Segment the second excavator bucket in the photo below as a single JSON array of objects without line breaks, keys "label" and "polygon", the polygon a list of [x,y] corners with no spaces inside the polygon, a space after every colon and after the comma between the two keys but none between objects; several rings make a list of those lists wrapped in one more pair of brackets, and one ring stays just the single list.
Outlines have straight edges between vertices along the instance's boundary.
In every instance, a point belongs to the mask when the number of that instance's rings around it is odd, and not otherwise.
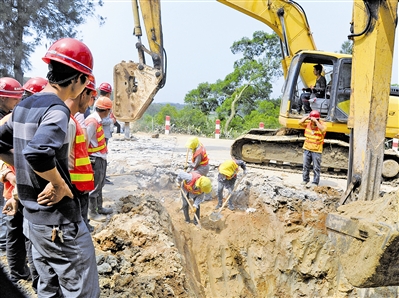
[{"label": "second excavator bucket", "polygon": [[330,213],[327,218],[326,225],[329,236],[337,250],[342,268],[347,279],[353,286],[361,288],[388,286],[399,286],[399,240],[398,217],[398,195],[391,195],[391,197],[379,199],[375,201],[358,201],[339,207],[337,213]]},{"label": "second excavator bucket", "polygon": [[122,61],[122,62],[114,66],[114,90],[113,113],[118,120],[124,122],[132,122],[140,119],[152,101],[159,88],[160,81],[162,80],[162,74],[160,70],[141,64],[130,61],[128,62]]}]

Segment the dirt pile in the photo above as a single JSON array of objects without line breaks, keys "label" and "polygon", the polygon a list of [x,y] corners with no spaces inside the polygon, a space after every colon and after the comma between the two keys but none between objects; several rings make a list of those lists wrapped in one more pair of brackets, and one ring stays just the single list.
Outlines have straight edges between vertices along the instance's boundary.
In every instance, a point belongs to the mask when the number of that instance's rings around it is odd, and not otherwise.
[{"label": "dirt pile", "polygon": [[[209,216],[216,206],[217,166],[229,157],[230,145],[223,140],[201,139],[206,147],[211,160],[210,176],[214,190],[210,199],[201,204],[201,227],[185,223],[181,209],[182,201],[174,180],[177,170],[184,168],[186,153],[184,144],[189,136],[163,136],[152,138],[148,135],[136,135],[136,141],[111,141],[108,172],[114,184],[104,186],[104,202],[107,207],[113,207],[115,211],[106,223],[96,225],[92,236],[96,251],[102,297],[285,297],[398,297],[398,287],[358,289],[350,285],[342,271],[337,250],[328,236],[325,224],[327,213],[334,211],[347,181],[322,177],[321,186],[311,190],[300,186],[301,174],[266,171],[251,167],[232,200],[236,210],[223,209],[221,220],[216,222],[210,220]],[[384,208],[379,215],[384,216]],[[366,209],[373,212],[371,207]]]},{"label": "dirt pile", "polygon": [[118,203],[117,212],[103,227],[99,227],[92,237],[95,245],[98,268],[100,276],[100,285],[102,289],[102,297],[187,297],[187,285],[180,254],[174,242],[173,229],[168,213],[162,206],[159,201],[152,196],[132,196],[122,197]]}]

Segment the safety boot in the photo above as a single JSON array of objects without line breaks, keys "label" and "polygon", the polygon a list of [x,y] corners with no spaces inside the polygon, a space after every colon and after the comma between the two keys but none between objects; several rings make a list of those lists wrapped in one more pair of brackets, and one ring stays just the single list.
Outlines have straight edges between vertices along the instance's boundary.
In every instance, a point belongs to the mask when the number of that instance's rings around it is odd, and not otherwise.
[{"label": "safety boot", "polygon": [[106,215],[111,214],[113,213],[113,209],[111,208],[104,208],[103,205],[103,200],[102,196],[98,196],[100,197],[97,197],[97,211],[99,214],[103,214]]},{"label": "safety boot", "polygon": [[97,210],[97,198],[89,197],[89,207],[88,218],[91,220],[103,222],[106,221],[106,216],[102,214],[99,214]]}]

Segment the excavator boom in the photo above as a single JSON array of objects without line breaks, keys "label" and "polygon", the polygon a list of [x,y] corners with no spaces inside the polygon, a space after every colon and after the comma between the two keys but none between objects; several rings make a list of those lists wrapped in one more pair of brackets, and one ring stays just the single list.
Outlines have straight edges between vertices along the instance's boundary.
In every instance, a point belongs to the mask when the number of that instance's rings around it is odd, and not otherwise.
[{"label": "excavator boom", "polygon": [[[269,27],[280,37],[283,57],[282,65],[285,76],[291,60],[295,53],[301,50],[316,50],[316,46],[305,12],[299,4],[293,1],[285,0],[252,1],[230,0],[217,0],[220,2],[228,6],[264,23]],[[311,77],[312,81],[315,78]]]}]

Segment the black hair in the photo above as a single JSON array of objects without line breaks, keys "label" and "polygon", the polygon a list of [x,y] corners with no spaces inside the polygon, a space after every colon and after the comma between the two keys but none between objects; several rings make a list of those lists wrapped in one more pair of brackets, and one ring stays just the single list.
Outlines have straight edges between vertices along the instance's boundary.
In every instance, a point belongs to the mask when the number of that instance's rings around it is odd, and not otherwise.
[{"label": "black hair", "polygon": [[[81,94],[86,93],[86,95],[90,95],[90,92],[92,92],[92,90],[86,87],[81,93]],[[82,83],[83,85],[83,82]]]},{"label": "black hair", "polygon": [[98,90],[100,91],[100,96],[105,96],[110,93],[102,90]]},{"label": "black hair", "polygon": [[47,77],[50,83],[56,84],[62,87],[66,87],[71,84],[73,79],[77,79],[79,77],[82,84],[86,82],[88,78],[86,77],[88,76],[64,64],[57,61],[51,60],[48,66],[49,70],[47,74]]},{"label": "black hair", "polygon": [[322,65],[318,64],[316,65],[314,65],[314,67],[317,71],[322,72],[323,68]]},{"label": "black hair", "polygon": [[97,107],[94,109],[98,112],[103,112],[108,110],[110,109],[102,109]]}]

